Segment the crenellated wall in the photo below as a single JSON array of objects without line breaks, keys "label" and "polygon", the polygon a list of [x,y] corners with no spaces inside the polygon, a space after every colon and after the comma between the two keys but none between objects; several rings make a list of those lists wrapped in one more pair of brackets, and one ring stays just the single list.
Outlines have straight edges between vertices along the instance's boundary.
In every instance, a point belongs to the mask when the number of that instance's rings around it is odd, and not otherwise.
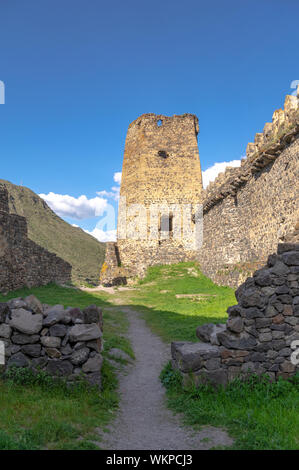
[{"label": "crenellated wall", "polygon": [[240,168],[229,168],[204,190],[204,243],[199,255],[199,260],[204,273],[218,283],[236,287],[257,268],[263,265],[269,253],[273,252],[278,242],[286,240],[286,235],[294,229],[299,216],[299,122],[298,99],[294,96],[286,96],[284,110],[274,111],[272,123],[265,124],[264,132],[256,135],[254,142],[247,145],[247,157],[243,159]]},{"label": "crenellated wall", "polygon": [[[141,116],[129,126],[126,143],[120,195],[126,198],[126,206],[119,205],[118,229],[126,221],[127,228],[132,226],[137,234],[143,234],[145,239],[132,236],[120,236],[119,229],[117,245],[108,245],[106,257],[100,280],[108,285],[124,277],[143,276],[148,266],[156,264],[167,264],[190,260],[198,260],[204,273],[216,283],[236,287],[265,262],[269,253],[273,252],[278,243],[286,241],[286,235],[293,231],[299,218],[299,119],[298,96],[286,96],[284,109],[275,110],[271,123],[266,123],[263,132],[256,134],[254,142],[247,145],[246,155],[239,168],[229,168],[203,191],[197,142],[198,122],[196,116],[189,114],[170,117],[148,114]],[[193,214],[197,205],[203,203],[203,244],[201,249],[187,250],[184,244],[173,237],[170,229],[166,230],[170,237],[163,239],[162,234],[162,216],[172,214],[174,222],[182,219],[181,214],[172,213],[171,204],[191,203]],[[160,236],[153,240],[149,237],[149,207],[155,203],[165,203],[171,210],[164,214],[161,210],[159,225]],[[145,207],[147,212],[137,228],[134,224],[139,212],[130,211],[137,203]],[[119,250],[119,263],[115,262],[115,249]]]},{"label": "crenellated wall", "polygon": [[64,283],[70,282],[71,278],[71,265],[54,254],[49,252],[32,241],[27,236],[27,224],[25,218],[8,212],[8,198],[7,191],[4,187],[0,186],[0,292],[4,292],[28,286],[29,287],[43,285],[53,282]]}]

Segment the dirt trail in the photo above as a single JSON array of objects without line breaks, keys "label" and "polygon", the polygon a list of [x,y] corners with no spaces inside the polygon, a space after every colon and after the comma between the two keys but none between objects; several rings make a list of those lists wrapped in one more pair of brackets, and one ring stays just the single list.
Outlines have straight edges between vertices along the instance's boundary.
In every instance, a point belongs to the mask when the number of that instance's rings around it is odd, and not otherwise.
[{"label": "dirt trail", "polygon": [[208,449],[215,446],[222,445],[227,446],[232,444],[232,440],[225,431],[211,426],[202,428],[201,432],[195,432],[189,427],[182,426],[180,418],[173,415],[171,411],[166,408],[164,390],[159,380],[159,375],[165,363],[170,359],[170,348],[158,337],[152,333],[138,313],[129,307],[121,309],[127,314],[130,324],[128,335],[135,353],[136,361],[120,377],[120,389],[121,395],[120,410],[116,419],[110,427],[110,432],[103,435],[101,444],[101,448],[109,450],[179,450]]}]

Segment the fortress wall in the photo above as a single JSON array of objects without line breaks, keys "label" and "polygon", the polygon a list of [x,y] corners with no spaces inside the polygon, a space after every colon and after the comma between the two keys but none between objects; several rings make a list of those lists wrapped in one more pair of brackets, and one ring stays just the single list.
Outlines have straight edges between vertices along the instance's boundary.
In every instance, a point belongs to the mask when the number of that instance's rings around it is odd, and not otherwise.
[{"label": "fortress wall", "polygon": [[24,287],[30,287],[44,285],[53,282],[63,283],[70,282],[71,278],[71,265],[54,254],[49,252],[32,241],[27,236],[27,224],[25,218],[8,212],[7,195],[6,189],[0,188],[0,292],[5,292]]},{"label": "fortress wall", "polygon": [[[126,141],[120,194],[121,198],[118,217],[118,238],[116,247],[120,263],[115,267],[115,249],[107,251],[102,281],[113,282],[113,278],[143,276],[148,266],[156,264],[167,264],[190,260],[198,260],[204,273],[217,283],[236,287],[264,263],[269,253],[273,252],[278,242],[287,241],[287,235],[293,231],[299,218],[299,119],[298,96],[286,96],[284,109],[275,110],[271,123],[266,123],[262,133],[257,133],[253,142],[247,145],[246,154],[239,168],[229,168],[203,191],[197,140],[198,130],[198,118],[190,114],[169,117],[152,114],[142,115],[129,126]],[[149,211],[150,206],[157,203],[174,204],[191,204],[193,216],[197,205],[203,203],[203,246],[199,251],[188,247],[185,239],[163,238],[161,232],[158,239],[149,239],[150,222]],[[132,210],[136,203],[146,208],[146,215],[135,231],[125,237],[120,235],[120,228],[125,220],[127,226],[133,227],[139,213]],[[182,221],[182,213],[174,214],[173,222]],[[145,239],[134,238],[138,231],[145,234]],[[126,200],[126,206],[121,205],[123,196]]]},{"label": "fortress wall", "polygon": [[[240,168],[228,169],[209,185],[204,195],[204,241],[199,257],[203,272],[217,283],[236,287],[257,268],[263,265],[269,253],[273,252],[278,242],[286,240],[286,235],[294,229],[299,216],[299,115],[295,97],[287,97],[284,111],[279,110],[274,113],[272,124],[267,123],[263,134],[257,134],[255,142],[247,146],[247,158],[243,160]],[[280,119],[278,123],[274,118],[278,115]]]}]

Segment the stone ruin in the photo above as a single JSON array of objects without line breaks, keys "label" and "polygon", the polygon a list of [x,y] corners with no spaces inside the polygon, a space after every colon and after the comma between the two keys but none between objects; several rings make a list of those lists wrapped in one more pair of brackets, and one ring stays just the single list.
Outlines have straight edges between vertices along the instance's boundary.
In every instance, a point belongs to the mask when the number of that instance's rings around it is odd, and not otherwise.
[{"label": "stone ruin", "polygon": [[[258,270],[236,290],[237,305],[228,308],[228,319],[226,324],[205,324],[197,328],[196,334],[201,342],[173,342],[171,346],[172,360],[173,367],[180,371],[186,384],[191,378],[197,384],[225,385],[237,377],[245,377],[252,372],[258,375],[267,374],[272,382],[280,377],[287,379],[299,371],[299,356],[296,352],[299,348],[299,243],[284,243],[278,245],[277,253],[269,256],[267,266]],[[299,233],[295,231],[293,235],[297,238]]]},{"label": "stone ruin", "polygon": [[101,284],[107,287],[112,286],[119,285],[123,285],[127,284],[126,271],[120,266],[120,261],[117,243],[113,242],[106,242],[105,260],[103,264],[101,269],[100,278]]},{"label": "stone ruin", "polygon": [[[157,264],[169,264],[196,259],[197,254],[196,249],[190,246],[189,234],[182,230],[179,238],[174,226],[181,226],[185,214],[183,210],[186,204],[190,205],[190,226],[194,231],[196,208],[202,201],[202,178],[197,139],[199,131],[198,117],[190,114],[167,116],[150,113],[139,117],[129,125],[126,139],[122,172],[118,218],[117,243],[107,245],[105,260],[100,279],[103,285],[115,285],[138,276],[143,278],[148,267]],[[150,211],[154,204],[157,212],[152,218]],[[151,233],[151,223],[156,227],[157,233]]]},{"label": "stone ruin", "polygon": [[6,292],[24,287],[30,287],[44,285],[53,282],[63,284],[71,282],[71,265],[59,257],[55,254],[50,252],[38,245],[28,238],[27,223],[24,217],[14,214],[9,214],[8,195],[7,189],[0,184],[0,292]]},{"label": "stone ruin", "polygon": [[[195,260],[199,262],[203,273],[217,284],[230,286],[236,288],[257,269],[265,264],[268,254],[274,252],[278,243],[286,241],[285,237],[297,219],[299,208],[299,164],[299,86],[296,95],[286,96],[283,108],[275,111],[271,122],[265,124],[263,131],[255,135],[254,142],[247,144],[246,155],[238,168],[228,168],[203,190],[198,144],[199,123],[196,116],[189,114],[170,117],[146,113],[130,124],[126,138],[120,194],[117,243],[108,246],[100,281],[104,285],[118,284],[126,277],[129,283],[135,276],[143,277],[149,266]],[[192,230],[197,204],[203,204],[203,246],[198,250],[188,250],[185,237],[180,240],[174,237],[173,227],[182,219],[182,214],[172,209],[172,205],[190,203],[192,210]],[[150,204],[162,204],[157,223],[158,233],[157,239],[151,239],[149,223],[151,219],[149,212]],[[134,225],[138,214],[137,203],[146,208],[146,212],[135,231]],[[122,228],[125,225],[129,228],[125,234]],[[126,198],[126,204],[122,204],[122,198]]]},{"label": "stone ruin", "polygon": [[91,305],[83,310],[76,308],[69,307],[65,309],[62,305],[50,306],[42,303],[34,296],[30,295],[24,299],[20,298],[12,299],[5,303],[0,303],[0,341],[5,345],[5,361],[4,370],[12,366],[21,367],[31,367],[34,371],[43,370],[53,376],[58,376],[66,378],[68,382],[74,382],[80,375],[93,385],[101,385],[103,319],[101,309],[95,305]]}]

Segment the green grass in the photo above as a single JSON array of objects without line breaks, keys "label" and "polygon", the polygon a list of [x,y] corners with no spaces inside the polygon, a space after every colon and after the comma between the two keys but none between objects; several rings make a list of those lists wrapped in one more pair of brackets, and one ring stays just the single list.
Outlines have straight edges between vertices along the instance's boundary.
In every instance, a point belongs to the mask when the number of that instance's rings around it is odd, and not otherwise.
[{"label": "green grass", "polygon": [[71,388],[63,382],[58,382],[47,376],[47,380],[36,380],[34,375],[30,376],[30,371],[23,369],[17,370],[17,378],[0,381],[0,450],[43,449],[80,448],[93,445],[92,440],[101,441],[94,431],[96,427],[107,425],[118,405],[118,396],[116,390],[117,383],[114,375],[108,365],[104,363],[102,374],[103,378],[103,388],[100,394],[95,387],[88,387],[84,382]]},{"label": "green grass", "polygon": [[[217,323],[226,321],[227,317],[226,308],[236,303],[234,292],[231,288],[218,286],[202,274],[198,265],[190,262],[164,266],[157,266],[149,268],[146,278],[139,282],[138,289],[130,291],[118,292],[117,297],[121,298],[123,302],[135,306],[143,315],[146,321],[154,332],[158,334],[167,342],[177,340],[196,341],[195,328],[203,323],[212,322]],[[175,295],[203,294],[200,296],[179,298]]]},{"label": "green grass", "polygon": [[114,416],[118,406],[117,382],[114,368],[108,362],[108,352],[111,347],[118,347],[134,358],[132,349],[129,342],[125,336],[128,325],[127,319],[118,307],[113,307],[107,302],[105,294],[84,292],[79,290],[60,287],[55,284],[42,287],[30,289],[24,289],[10,293],[6,296],[0,295],[0,301],[6,301],[11,298],[24,297],[30,294],[34,294],[43,302],[51,305],[58,304],[83,308],[91,304],[95,304],[102,307],[104,322],[104,363],[102,371],[103,386],[100,394],[97,389],[81,384],[71,390],[63,384],[41,376],[38,381],[31,376],[27,376],[25,371],[19,370],[13,380],[0,380],[0,449],[76,449],[94,449],[99,448],[94,442],[100,442],[100,436],[95,432],[95,427],[104,430]]},{"label": "green grass", "polygon": [[184,388],[181,383],[181,379],[177,371],[173,371],[169,362],[161,374],[161,380],[167,390],[168,406],[175,412],[183,414],[185,423],[199,427],[203,425],[212,425],[226,428],[234,440],[233,449],[260,450],[264,449],[276,450],[299,449],[299,374],[290,382],[282,379],[275,383],[271,383],[265,378],[260,378],[253,376],[246,382],[237,379],[225,388],[221,387],[217,389],[206,386],[195,387],[191,385]]}]

